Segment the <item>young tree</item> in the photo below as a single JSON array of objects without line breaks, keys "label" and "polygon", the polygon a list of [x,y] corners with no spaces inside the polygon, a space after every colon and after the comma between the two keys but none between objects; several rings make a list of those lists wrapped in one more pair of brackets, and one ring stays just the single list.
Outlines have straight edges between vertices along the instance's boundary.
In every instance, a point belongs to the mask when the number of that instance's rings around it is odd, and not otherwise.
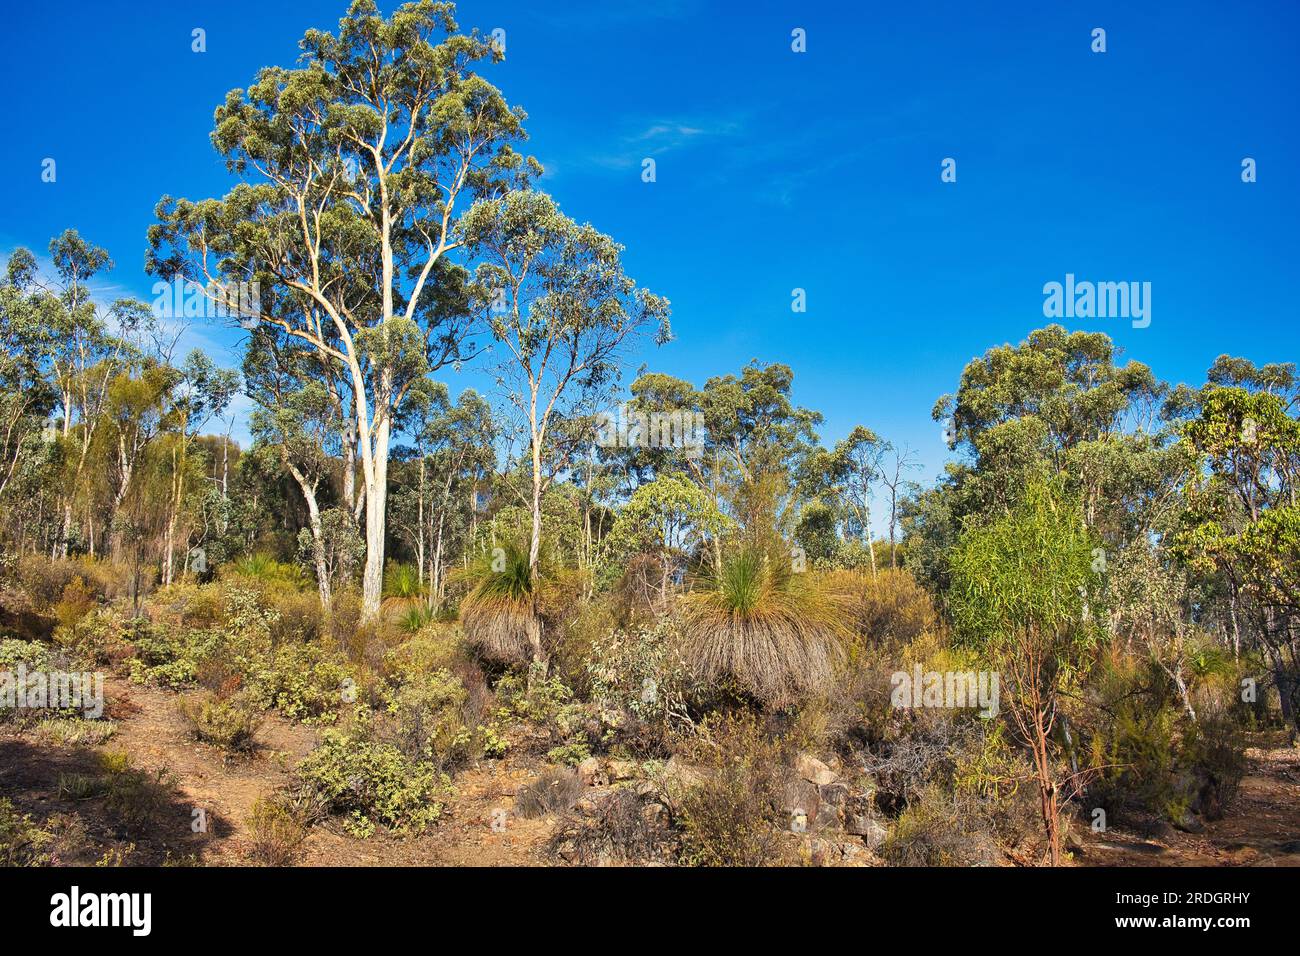
[{"label": "young tree", "polygon": [[[509,352],[502,366],[503,380],[518,384],[511,396],[528,432],[531,482],[527,505],[532,515],[527,567],[535,589],[541,549],[543,497],[554,476],[544,467],[548,458],[570,462],[575,450],[591,443],[590,433],[575,427],[561,427],[592,415],[611,395],[618,381],[620,354],[631,338],[647,327],[654,328],[657,344],[669,340],[669,302],[639,287],[622,271],[621,246],[589,225],[580,225],[562,214],[549,195],[521,190],[498,200],[482,200],[465,216],[465,229],[475,255],[482,260],[475,277],[480,301],[493,304],[489,323],[494,339]],[[534,590],[534,608],[526,629],[535,662],[544,667],[546,660]]]},{"label": "young tree", "polygon": [[523,160],[509,145],[523,136],[523,112],[509,108],[497,90],[472,71],[473,64],[503,56],[488,39],[458,33],[451,4],[423,0],[405,4],[385,20],[371,0],[355,0],[335,35],[313,29],[302,38],[303,60],[299,69],[265,68],[248,90],[233,90],[217,111],[213,143],[231,171],[252,177],[219,200],[192,201],[164,198],[157,210],[160,222],[150,229],[150,270],[166,280],[181,274],[222,295],[232,281],[258,282],[258,317],[315,349],[344,372],[361,460],[367,553],[363,581],[363,607],[369,617],[379,614],[383,577],[389,449],[396,416],[413,381],[467,357],[472,318],[463,294],[464,271],[448,257],[463,245],[458,212],[476,198],[498,196],[539,172],[536,162]]},{"label": "young tree", "polygon": [[1060,863],[1059,811],[1069,793],[1063,794],[1052,744],[1062,688],[1081,663],[1091,635],[1085,616],[1089,590],[1097,585],[1091,568],[1092,544],[1076,507],[1046,482],[1034,481],[1025,490],[1020,504],[987,524],[968,528],[952,555],[949,604],[959,636],[985,651],[1009,679],[1009,695],[1004,695],[1013,728],[1031,754],[1051,865]]}]

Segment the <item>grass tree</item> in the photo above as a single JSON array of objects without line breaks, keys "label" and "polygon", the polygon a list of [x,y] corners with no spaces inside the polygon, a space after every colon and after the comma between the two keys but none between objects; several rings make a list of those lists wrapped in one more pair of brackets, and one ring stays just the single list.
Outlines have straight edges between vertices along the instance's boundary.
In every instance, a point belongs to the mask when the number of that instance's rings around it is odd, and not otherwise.
[{"label": "grass tree", "polygon": [[506,350],[501,365],[501,383],[508,388],[527,435],[529,460],[525,504],[532,516],[527,555],[532,605],[524,621],[534,662],[544,668],[547,660],[537,602],[542,539],[542,501],[556,474],[548,463],[571,461],[578,450],[593,443],[592,431],[575,426],[611,399],[619,378],[622,352],[641,331],[654,328],[657,343],[668,341],[668,301],[637,286],[621,267],[621,246],[589,225],[581,225],[564,215],[549,195],[534,191],[516,191],[498,199],[482,200],[464,218],[465,233],[478,264],[475,293],[488,307],[492,336]]},{"label": "grass tree", "polygon": [[769,707],[784,708],[827,689],[841,648],[841,627],[835,602],[810,574],[798,573],[787,556],[747,543],[725,553],[719,567],[709,565],[693,583],[684,608],[685,651],[690,662],[703,681],[730,680],[736,687]]},{"label": "grass tree", "polygon": [[230,171],[246,178],[223,198],[197,202],[164,197],[150,232],[149,271],[168,280],[181,275],[202,285],[220,302],[233,282],[258,282],[254,319],[272,324],[314,349],[343,372],[351,420],[344,439],[360,445],[367,553],[363,579],[363,608],[369,618],[379,614],[383,575],[389,452],[396,414],[413,382],[466,357],[473,320],[461,292],[465,272],[450,259],[463,244],[458,215],[476,199],[501,195],[539,170],[510,146],[522,136],[523,113],[508,106],[498,91],[472,70],[475,63],[503,56],[490,39],[458,32],[451,4],[424,0],[405,4],[385,20],[371,0],[355,0],[335,34],[312,29],[304,37],[299,68],[265,67],[249,88],[232,90],[217,110],[212,141]]},{"label": "grass tree", "polygon": [[1064,684],[1078,668],[1093,633],[1087,622],[1087,598],[1096,581],[1092,568],[1092,543],[1077,508],[1047,482],[1039,479],[1027,485],[1020,504],[984,525],[968,528],[951,555],[949,604],[959,637],[987,653],[1008,680],[1010,694],[1003,697],[1012,727],[1031,754],[1051,865],[1060,863],[1060,810],[1063,800],[1063,789],[1053,748],[1053,732],[1060,715],[1059,702]]}]

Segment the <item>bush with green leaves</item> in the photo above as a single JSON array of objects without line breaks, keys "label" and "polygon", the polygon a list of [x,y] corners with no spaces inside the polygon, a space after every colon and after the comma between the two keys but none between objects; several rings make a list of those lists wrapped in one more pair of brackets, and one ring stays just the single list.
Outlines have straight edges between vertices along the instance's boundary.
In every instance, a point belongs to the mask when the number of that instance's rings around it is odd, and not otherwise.
[{"label": "bush with green leaves", "polygon": [[198,740],[237,753],[246,753],[255,749],[257,733],[263,718],[251,708],[247,700],[238,697],[226,698],[207,692],[181,698],[177,705],[188,724],[192,735]]},{"label": "bush with green leaves", "polygon": [[423,830],[441,817],[451,791],[449,779],[430,762],[411,759],[395,745],[377,740],[366,709],[358,708],[355,724],[348,732],[326,731],[320,745],[301,762],[296,772],[303,783],[317,792],[331,813],[345,815],[344,826],[353,835],[363,837],[373,834],[379,825],[398,832]]},{"label": "bush with green leaves", "polygon": [[8,799],[0,798],[0,866],[7,867],[40,866],[48,861],[48,849],[53,836],[34,823],[29,815],[20,813]]},{"label": "bush with green leaves", "polygon": [[408,759],[432,763],[442,770],[450,772],[482,753],[482,728],[469,726],[465,712],[469,696],[464,684],[447,670],[441,669],[428,674],[413,675],[398,687],[386,691],[384,737],[398,747]]}]

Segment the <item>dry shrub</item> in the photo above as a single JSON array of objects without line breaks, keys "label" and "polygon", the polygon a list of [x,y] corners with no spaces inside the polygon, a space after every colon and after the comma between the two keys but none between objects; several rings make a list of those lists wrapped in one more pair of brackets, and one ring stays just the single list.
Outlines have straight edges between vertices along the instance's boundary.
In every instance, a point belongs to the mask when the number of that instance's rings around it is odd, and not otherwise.
[{"label": "dry shrub", "polygon": [[968,801],[965,806],[956,794],[931,785],[920,792],[895,822],[881,847],[881,855],[888,863],[898,866],[980,866],[997,865],[1001,856],[987,817],[974,811]]},{"label": "dry shrub", "polygon": [[899,569],[885,569],[874,575],[858,572],[836,572],[829,577],[828,586],[840,597],[844,611],[852,628],[869,646],[896,646],[909,643],[937,628],[938,619],[930,596],[907,571]]},{"label": "dry shrub", "polygon": [[94,595],[82,577],[78,576],[63,588],[61,597],[54,607],[54,614],[62,628],[73,629],[95,608],[97,603]]},{"label": "dry shrub", "polygon": [[235,753],[247,753],[256,748],[256,734],[264,719],[236,698],[224,699],[212,693],[204,692],[183,697],[178,702],[178,709],[188,724],[191,733],[196,739]]},{"label": "dry shrub", "polygon": [[64,591],[79,576],[76,562],[54,559],[42,554],[24,554],[17,560],[16,577],[19,590],[26,594],[38,609],[48,608],[56,603]]},{"label": "dry shrub", "polygon": [[325,629],[324,616],[317,590],[292,591],[277,589],[267,589],[264,599],[269,606],[279,613],[271,628],[271,637],[273,644],[300,643],[319,639]]},{"label": "dry shrub", "polygon": [[611,863],[671,863],[675,857],[678,840],[662,808],[631,787],[621,787],[610,792],[600,800],[592,817],[586,818],[571,814],[565,816],[549,840],[549,852],[569,862],[587,866]]},{"label": "dry shrub", "polygon": [[332,642],[339,647],[347,647],[350,637],[360,628],[362,617],[362,596],[355,587],[340,587],[332,593],[331,609],[326,630]]},{"label": "dry shrub", "polygon": [[516,811],[525,818],[534,818],[553,813],[560,813],[570,810],[577,801],[583,790],[583,784],[575,772],[568,769],[552,769],[542,774],[538,779],[521,789],[515,801]]},{"label": "dry shrub", "polygon": [[158,826],[164,814],[174,801],[173,775],[165,766],[152,772],[132,767],[128,754],[123,751],[103,751],[99,756],[104,773],[101,780],[107,791],[106,809],[131,832],[140,833]]},{"label": "dry shrub", "polygon": [[287,866],[293,863],[300,847],[307,835],[309,824],[300,808],[293,805],[291,800],[280,797],[262,797],[255,802],[246,821],[251,837],[250,857],[254,860],[269,866]]},{"label": "dry shrub", "polygon": [[754,715],[742,711],[707,721],[702,727],[702,736],[691,748],[691,759],[706,770],[702,780],[679,797],[677,815],[683,830],[682,862],[704,866],[756,866],[781,864],[786,848],[781,836],[786,823],[780,805],[791,778],[789,744],[779,738],[771,738]]}]

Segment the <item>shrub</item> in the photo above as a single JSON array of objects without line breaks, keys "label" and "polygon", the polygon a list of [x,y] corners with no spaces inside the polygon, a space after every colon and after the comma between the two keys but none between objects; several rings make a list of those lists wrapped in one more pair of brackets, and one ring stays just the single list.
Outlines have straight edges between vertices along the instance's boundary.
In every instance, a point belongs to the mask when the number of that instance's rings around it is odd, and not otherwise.
[{"label": "shrub", "polygon": [[356,670],[317,644],[290,644],[277,649],[272,657],[259,663],[248,675],[247,685],[251,698],[264,706],[273,706],[289,719],[315,724],[332,724],[336,722],[342,708],[357,691]]},{"label": "shrub", "polygon": [[246,821],[251,835],[251,845],[250,856],[256,861],[267,865],[280,867],[292,864],[302,843],[307,835],[308,826],[297,809],[284,800],[272,797],[262,797],[255,802]]},{"label": "shrub", "polygon": [[605,795],[599,802],[591,820],[570,814],[563,817],[547,845],[550,852],[570,862],[582,865],[597,865],[609,862],[640,863],[652,862],[668,863],[673,861],[678,845],[677,837],[662,809],[630,787],[620,787]]},{"label": "shrub", "polygon": [[178,702],[178,709],[188,724],[192,735],[199,741],[217,746],[229,751],[248,753],[256,747],[256,734],[262,723],[262,717],[252,711],[246,703],[237,699],[223,699],[210,692],[182,697]]},{"label": "shrub", "polygon": [[721,570],[708,570],[698,578],[684,605],[685,654],[701,680],[709,683],[728,678],[760,702],[774,708],[785,708],[824,690],[830,683],[833,666],[841,650],[838,618],[831,599],[809,575],[793,573],[789,560],[746,546],[724,557]]},{"label": "shrub", "polygon": [[139,832],[157,826],[165,811],[173,800],[172,775],[165,766],[151,772],[133,767],[125,751],[107,751],[100,754],[101,766],[105,772],[101,782],[105,787],[107,795],[106,808],[128,830]]},{"label": "shrub", "polygon": [[395,745],[375,741],[362,711],[357,726],[350,734],[327,730],[319,747],[299,764],[298,773],[304,783],[317,791],[330,812],[347,815],[344,826],[353,836],[368,837],[379,824],[396,831],[421,831],[441,817],[450,782],[429,763],[410,760]]},{"label": "shrub", "polygon": [[464,575],[475,582],[461,604],[461,619],[467,639],[491,659],[511,663],[531,661],[532,651],[529,635],[530,624],[533,620],[533,589],[527,549],[508,541],[497,555],[485,554]]},{"label": "shrub", "polygon": [[789,754],[783,741],[770,739],[752,714],[738,713],[707,722],[703,729],[705,739],[694,748],[694,754],[706,771],[702,781],[681,795],[677,815],[683,830],[682,861],[691,865],[712,866],[758,866],[779,863],[783,859],[781,834],[785,823],[779,807],[789,779]]},{"label": "shrub", "polygon": [[521,789],[515,801],[516,810],[523,818],[533,818],[552,813],[561,813],[571,809],[583,791],[583,785],[577,774],[570,770],[561,769],[544,772],[538,779]]},{"label": "shrub", "polygon": [[475,755],[476,733],[466,724],[465,711],[469,696],[463,684],[446,670],[438,670],[431,674],[415,676],[395,690],[389,692],[386,713],[392,718],[387,722],[385,735],[409,760],[427,761],[448,772],[465,763]]},{"label": "shrub", "polygon": [[958,866],[995,865],[999,856],[997,846],[988,829],[988,821],[980,815],[960,806],[954,794],[932,785],[921,791],[897,819],[881,847],[881,855],[890,864],[900,866]]},{"label": "shrub", "polygon": [[841,596],[845,613],[852,629],[869,645],[897,646],[909,643],[937,627],[937,616],[929,595],[906,570],[884,569],[874,575],[852,572],[841,572],[829,576],[829,587]]},{"label": "shrub", "polygon": [[28,815],[19,813],[8,799],[0,798],[0,866],[9,867],[41,866],[49,861],[48,849],[52,839],[51,834],[34,824]]}]

